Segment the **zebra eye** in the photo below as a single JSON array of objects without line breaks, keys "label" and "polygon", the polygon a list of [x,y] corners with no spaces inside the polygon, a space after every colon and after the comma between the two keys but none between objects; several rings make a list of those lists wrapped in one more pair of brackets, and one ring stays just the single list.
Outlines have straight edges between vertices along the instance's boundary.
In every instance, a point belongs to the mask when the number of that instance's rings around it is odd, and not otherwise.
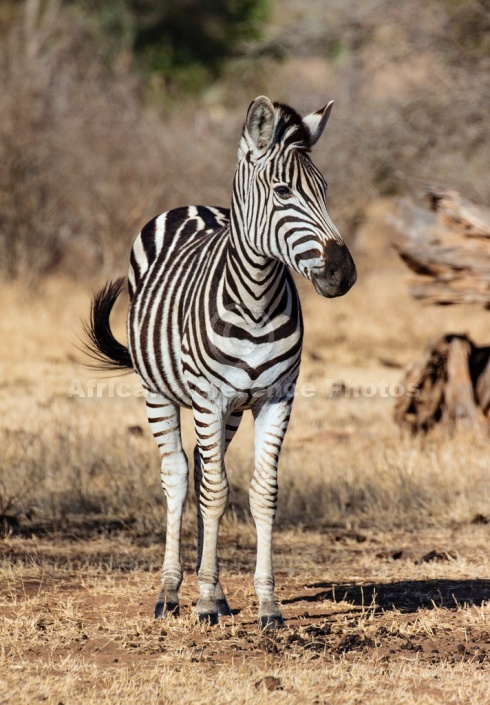
[{"label": "zebra eye", "polygon": [[283,184],[274,187],[274,190],[277,195],[282,198],[286,198],[292,195],[291,189],[287,186]]}]

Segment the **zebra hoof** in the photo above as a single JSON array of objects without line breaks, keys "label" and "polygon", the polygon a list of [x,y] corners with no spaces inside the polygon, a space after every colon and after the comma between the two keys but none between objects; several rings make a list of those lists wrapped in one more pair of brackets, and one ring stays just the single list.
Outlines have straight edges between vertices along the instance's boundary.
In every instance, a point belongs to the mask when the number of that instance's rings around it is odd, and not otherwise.
[{"label": "zebra hoof", "polygon": [[258,623],[261,631],[273,631],[277,629],[283,628],[285,626],[283,618],[281,615],[266,615],[259,617]]},{"label": "zebra hoof", "polygon": [[198,616],[199,622],[211,626],[215,626],[219,623],[218,612],[206,612],[204,613],[199,613]]},{"label": "zebra hoof", "polygon": [[226,599],[227,598],[222,598],[224,599],[216,599],[216,604],[217,612],[219,616],[232,616],[232,612]]},{"label": "zebra hoof", "polygon": [[157,601],[154,614],[156,619],[161,618],[163,619],[169,615],[176,617],[179,616],[179,605],[180,604],[176,603]]}]

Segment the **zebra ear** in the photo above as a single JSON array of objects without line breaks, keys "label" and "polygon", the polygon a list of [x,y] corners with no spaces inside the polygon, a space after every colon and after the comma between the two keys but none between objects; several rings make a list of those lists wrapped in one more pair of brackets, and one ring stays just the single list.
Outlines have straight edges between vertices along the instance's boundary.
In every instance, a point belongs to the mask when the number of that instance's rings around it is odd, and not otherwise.
[{"label": "zebra ear", "polygon": [[313,147],[317,142],[321,136],[324,130],[330,115],[334,103],[333,99],[323,108],[303,118],[303,122],[309,131],[311,138],[311,146]]},{"label": "zebra ear", "polygon": [[273,143],[276,112],[273,104],[270,99],[264,96],[258,96],[251,104],[248,110],[244,130],[247,134],[249,145],[252,141],[252,146],[256,151],[263,152]]}]

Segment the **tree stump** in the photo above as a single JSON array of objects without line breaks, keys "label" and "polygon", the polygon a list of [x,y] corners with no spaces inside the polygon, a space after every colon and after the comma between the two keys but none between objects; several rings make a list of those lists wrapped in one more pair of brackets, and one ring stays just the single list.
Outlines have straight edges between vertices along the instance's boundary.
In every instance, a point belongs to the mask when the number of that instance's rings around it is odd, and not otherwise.
[{"label": "tree stump", "polygon": [[397,424],[413,433],[426,432],[438,424],[452,431],[461,428],[476,428],[486,433],[490,432],[490,347],[478,347],[465,335],[449,334],[431,341],[427,346],[421,358],[407,368],[402,382],[405,392],[395,403],[394,417]]},{"label": "tree stump", "polygon": [[[474,205],[455,192],[430,190],[426,195],[428,206],[424,208],[405,198],[398,200],[396,212],[389,219],[394,231],[394,246],[400,256],[414,274],[409,281],[409,290],[413,297],[427,304],[480,303],[490,308],[490,210]],[[407,368],[403,382],[405,394],[397,400],[394,413],[395,422],[414,433],[425,432],[439,424],[451,431],[460,428],[475,428],[490,432],[490,347],[478,347],[465,335],[448,334],[429,343],[420,359]]]}]

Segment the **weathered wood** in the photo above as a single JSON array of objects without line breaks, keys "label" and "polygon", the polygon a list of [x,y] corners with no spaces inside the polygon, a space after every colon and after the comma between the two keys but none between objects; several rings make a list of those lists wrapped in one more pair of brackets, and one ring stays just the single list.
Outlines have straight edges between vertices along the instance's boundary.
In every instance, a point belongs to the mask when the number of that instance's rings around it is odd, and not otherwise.
[{"label": "weathered wood", "polygon": [[[427,194],[428,207],[424,208],[407,199],[400,199],[390,221],[395,233],[394,244],[401,258],[416,275],[409,280],[410,293],[416,298],[430,304],[480,303],[490,307],[490,210],[475,206],[455,192],[447,191],[438,192],[432,191]],[[414,433],[428,430],[438,424],[448,429],[469,428],[490,431],[490,347],[476,347],[467,336],[448,334],[429,343],[421,358],[407,368],[404,380],[405,394],[396,401],[394,416],[398,424]]]},{"label": "weathered wood", "polygon": [[486,429],[486,424],[484,416],[477,403],[476,396],[471,377],[471,358],[474,347],[469,339],[462,337],[454,337],[450,342],[446,365],[447,365],[447,380],[444,390],[444,401],[442,422],[450,427],[461,427]]},{"label": "weathered wood", "polygon": [[472,237],[490,237],[490,210],[481,206],[476,206],[455,191],[428,191],[427,197],[432,211],[439,213],[441,222],[445,222],[450,227],[456,227],[465,233],[465,235]]},{"label": "weathered wood", "polygon": [[402,382],[405,392],[396,402],[394,412],[395,421],[402,427],[414,433],[427,431],[439,424],[451,431],[460,428],[474,428],[486,432],[490,432],[490,347],[476,347],[467,336],[449,334],[429,342],[421,357],[407,368]]},{"label": "weathered wood", "polygon": [[419,359],[409,365],[406,369],[402,384],[405,391],[403,395],[397,398],[394,410],[394,417],[397,424],[414,433],[421,431],[427,431],[440,420],[442,413],[441,409],[442,405],[444,386],[447,380],[446,373],[446,363],[448,351],[447,343],[444,338],[430,342]]},{"label": "weathered wood", "polygon": [[486,417],[490,419],[490,347],[486,346],[475,349],[472,359],[473,373],[476,380],[474,384],[476,399],[479,406]]},{"label": "weathered wood", "polygon": [[475,206],[455,192],[438,192],[430,191],[427,195],[429,208],[423,208],[407,198],[399,199],[395,213],[389,216],[394,235],[394,245],[401,258],[416,275],[408,281],[411,294],[417,299],[430,304],[479,303],[490,306],[490,210]]}]

